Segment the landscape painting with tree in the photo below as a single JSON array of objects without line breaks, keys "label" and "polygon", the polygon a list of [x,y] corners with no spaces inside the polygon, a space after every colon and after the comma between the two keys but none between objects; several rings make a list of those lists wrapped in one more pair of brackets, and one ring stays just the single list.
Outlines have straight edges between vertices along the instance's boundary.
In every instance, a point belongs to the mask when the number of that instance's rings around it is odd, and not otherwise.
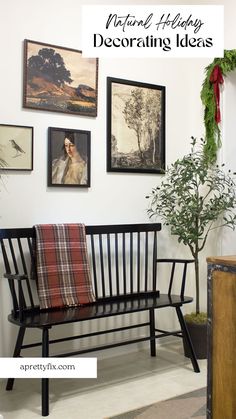
[{"label": "landscape painting with tree", "polygon": [[24,89],[23,106],[29,108],[90,116],[95,117],[97,114],[97,90],[98,68],[98,60],[94,58],[84,58],[81,51],[56,46],[28,40],[25,40],[24,77]]},{"label": "landscape painting with tree", "polygon": [[149,173],[164,173],[165,167],[165,87],[161,86],[107,77],[107,171],[113,171]]}]

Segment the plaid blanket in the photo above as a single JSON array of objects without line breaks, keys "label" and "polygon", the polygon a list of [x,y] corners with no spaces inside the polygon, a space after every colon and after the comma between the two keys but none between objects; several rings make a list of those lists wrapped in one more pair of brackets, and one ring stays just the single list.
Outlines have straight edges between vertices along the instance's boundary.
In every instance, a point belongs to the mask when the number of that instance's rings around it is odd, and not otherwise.
[{"label": "plaid blanket", "polygon": [[40,304],[40,308],[47,308],[82,305],[90,303],[95,300],[92,289],[90,271],[88,261],[85,227],[83,224],[45,224],[35,226],[36,232],[36,260],[38,291]]}]

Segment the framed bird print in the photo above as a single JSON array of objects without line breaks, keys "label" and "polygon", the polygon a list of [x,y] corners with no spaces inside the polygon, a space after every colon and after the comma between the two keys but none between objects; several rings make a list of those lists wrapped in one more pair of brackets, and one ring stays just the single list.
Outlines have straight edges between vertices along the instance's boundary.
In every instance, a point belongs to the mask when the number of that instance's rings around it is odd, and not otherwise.
[{"label": "framed bird print", "polygon": [[33,171],[33,127],[27,126],[10,125],[0,124],[0,157],[1,163],[0,168],[3,170],[10,170]]}]

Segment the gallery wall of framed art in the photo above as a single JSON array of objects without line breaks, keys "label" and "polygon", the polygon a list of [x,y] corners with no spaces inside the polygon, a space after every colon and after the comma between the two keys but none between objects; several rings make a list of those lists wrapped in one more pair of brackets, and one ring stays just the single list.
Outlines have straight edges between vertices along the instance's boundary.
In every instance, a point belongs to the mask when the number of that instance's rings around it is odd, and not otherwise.
[{"label": "gallery wall of framed art", "polygon": [[[165,86],[152,84],[140,81],[109,77],[106,80],[106,95],[107,99],[106,116],[107,134],[99,141],[106,142],[106,162],[107,172],[121,172],[163,174],[165,169]],[[60,112],[80,117],[97,117],[98,87],[98,59],[89,59],[82,56],[82,51],[43,42],[24,39],[23,67],[23,107],[33,112],[38,111]],[[91,187],[91,131],[77,128],[55,128],[49,127],[48,132],[47,186],[64,186]],[[24,127],[14,126],[6,128],[3,124],[0,130],[1,147],[6,153],[6,166],[8,170],[33,170],[33,127]],[[4,132],[11,130],[21,130],[21,136],[26,138],[18,140],[13,138],[19,133],[12,132],[12,140],[4,139]],[[15,160],[10,162],[10,144],[17,154],[11,158]],[[77,174],[72,173],[72,160],[74,168],[77,164]],[[64,141],[71,141],[69,147]]]}]

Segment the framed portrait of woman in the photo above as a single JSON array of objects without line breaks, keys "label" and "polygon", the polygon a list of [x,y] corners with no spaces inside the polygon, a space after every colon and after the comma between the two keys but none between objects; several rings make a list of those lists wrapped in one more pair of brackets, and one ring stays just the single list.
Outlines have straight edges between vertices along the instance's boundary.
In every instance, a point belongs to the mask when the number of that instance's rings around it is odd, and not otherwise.
[{"label": "framed portrait of woman", "polygon": [[48,130],[48,186],[61,187],[90,187],[90,147],[91,135],[90,131],[49,127]]}]

